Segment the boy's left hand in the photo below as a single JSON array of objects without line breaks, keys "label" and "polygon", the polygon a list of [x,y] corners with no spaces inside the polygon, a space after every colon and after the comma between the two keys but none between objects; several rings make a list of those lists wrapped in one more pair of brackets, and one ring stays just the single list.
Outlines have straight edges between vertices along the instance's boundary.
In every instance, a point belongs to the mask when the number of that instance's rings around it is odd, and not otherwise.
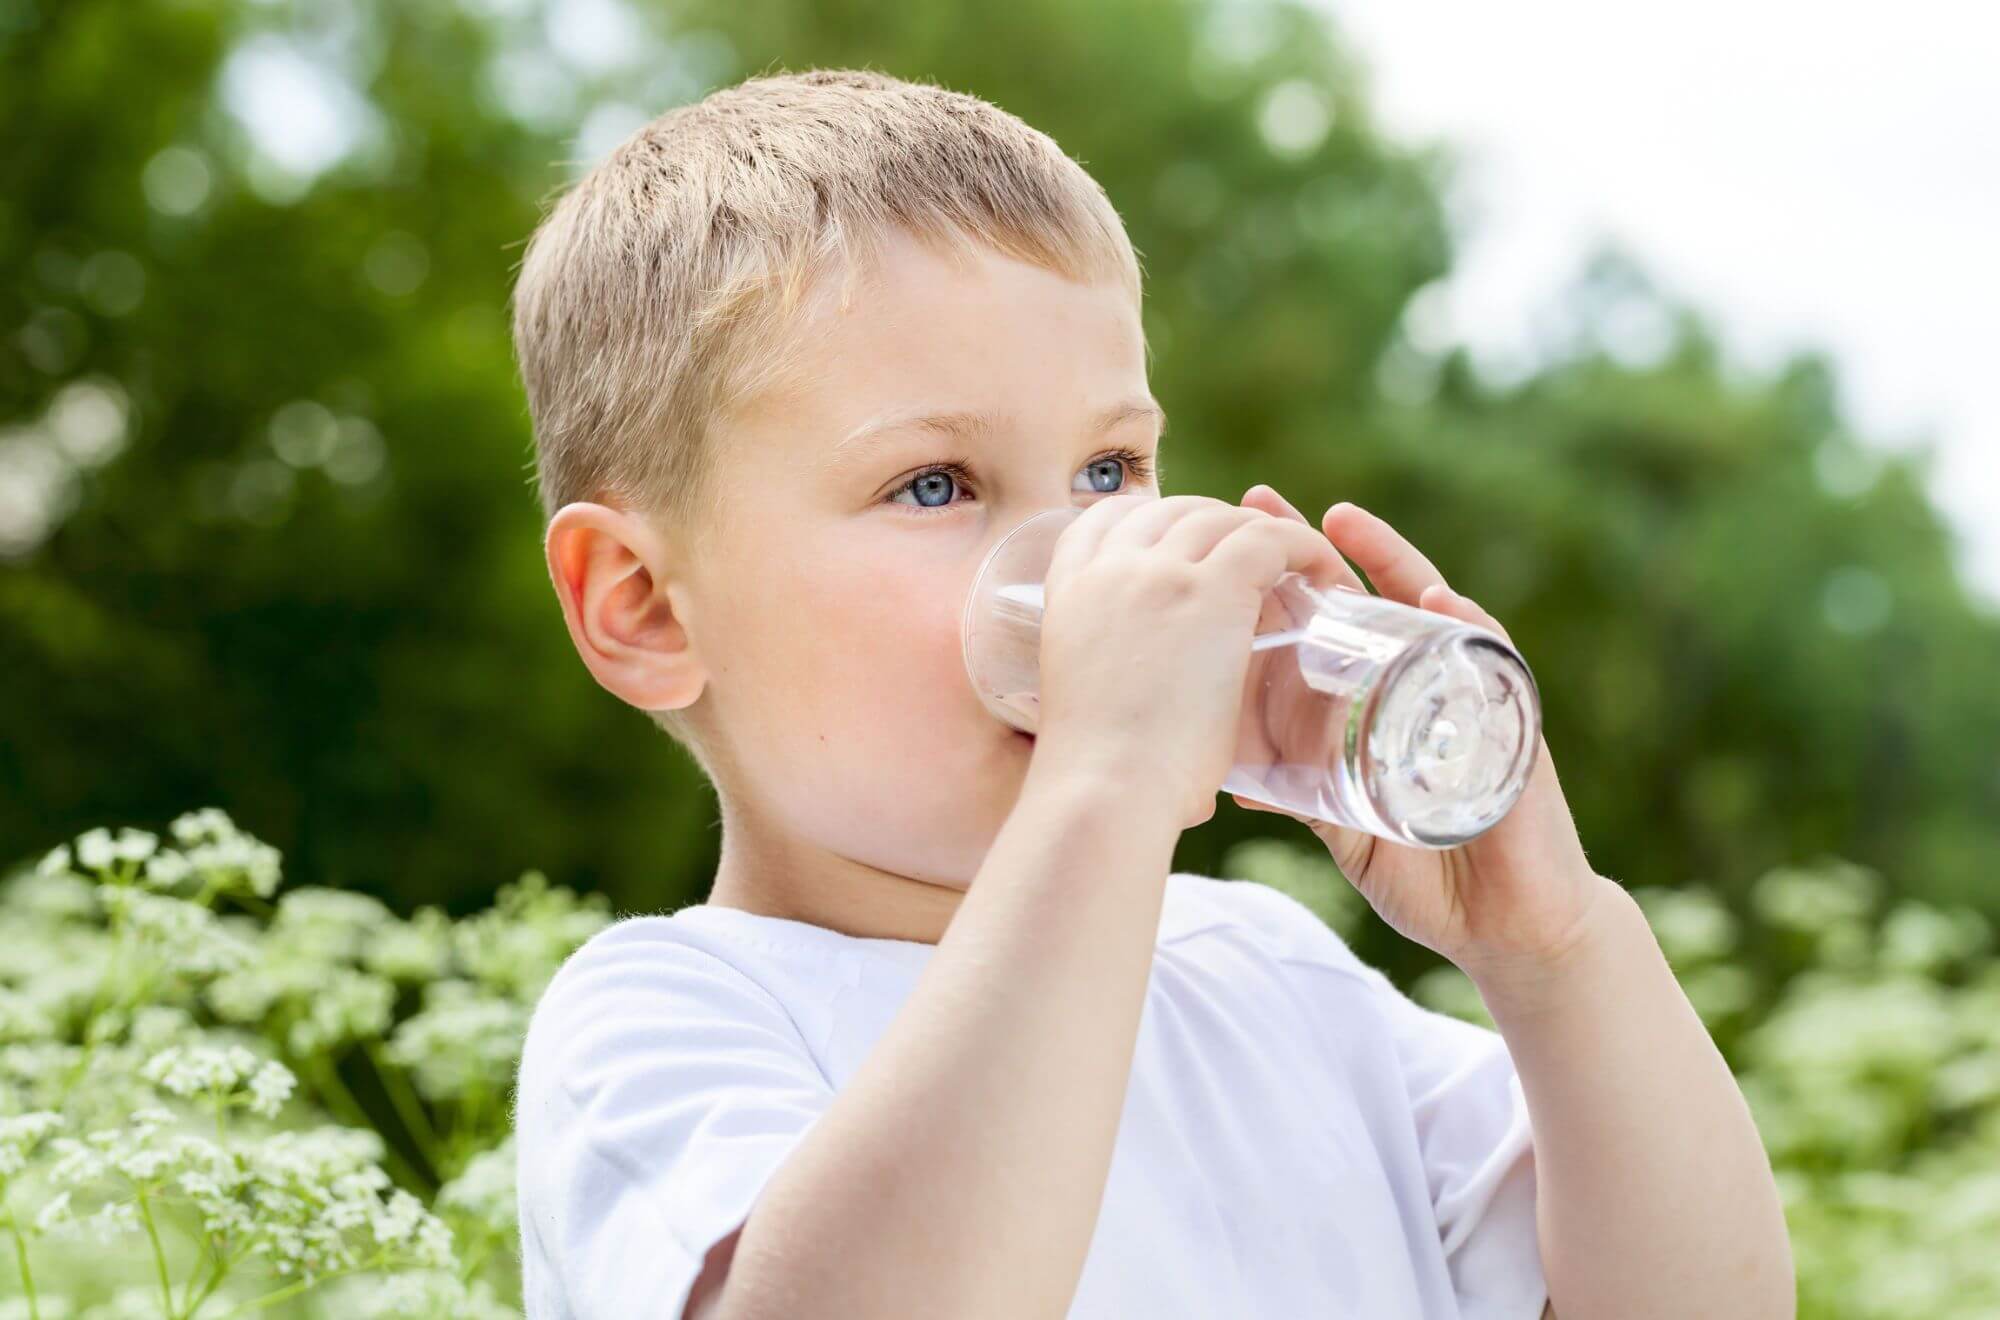
[{"label": "boy's left hand", "polygon": [[[1240,807],[1288,815],[1306,825],[1326,844],[1339,869],[1393,929],[1447,957],[1463,970],[1530,967],[1561,960],[1589,932],[1594,903],[1609,881],[1595,874],[1587,861],[1544,739],[1538,734],[1535,768],[1519,800],[1497,824],[1463,845],[1445,850],[1420,848],[1232,796]],[[1486,627],[1513,645],[1506,631],[1478,605],[1450,590],[1436,566],[1382,519],[1345,501],[1327,510],[1320,528],[1341,553],[1361,567],[1382,597]],[[1307,520],[1267,485],[1247,491],[1241,505],[1302,522]],[[1359,579],[1347,570],[1348,586],[1365,591]]]}]

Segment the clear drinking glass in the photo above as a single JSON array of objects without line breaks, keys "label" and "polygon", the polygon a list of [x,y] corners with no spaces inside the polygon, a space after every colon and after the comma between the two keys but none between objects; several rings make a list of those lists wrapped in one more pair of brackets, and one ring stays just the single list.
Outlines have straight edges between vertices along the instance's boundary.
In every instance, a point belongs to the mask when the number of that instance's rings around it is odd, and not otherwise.
[{"label": "clear drinking glass", "polygon": [[[1459,845],[1492,827],[1516,803],[1534,768],[1541,718],[1538,688],[1525,660],[1504,640],[1486,629],[1346,586],[1320,591],[1303,575],[1292,571],[1269,592],[1253,638],[1235,761],[1222,789],[1290,813],[1355,828],[1396,842],[1437,849]],[[1008,533],[985,557],[964,607],[961,642],[968,675],[983,704],[999,719],[1024,733],[1037,730],[1043,584],[1058,535],[1083,512],[1073,507],[1036,514]]]}]

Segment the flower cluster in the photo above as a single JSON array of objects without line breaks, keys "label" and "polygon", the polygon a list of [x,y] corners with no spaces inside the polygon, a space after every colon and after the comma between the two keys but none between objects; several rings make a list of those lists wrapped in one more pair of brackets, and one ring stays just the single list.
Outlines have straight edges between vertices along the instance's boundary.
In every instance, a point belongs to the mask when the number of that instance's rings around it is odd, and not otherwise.
[{"label": "flower cluster", "polygon": [[581,898],[570,890],[551,887],[542,872],[530,870],[513,883],[501,886],[492,909],[459,921],[454,933],[459,967],[469,980],[521,1003],[532,1004],[569,953],[613,920],[601,896]]},{"label": "flower cluster", "polygon": [[239,1102],[261,1117],[275,1118],[297,1083],[291,1071],[276,1061],[262,1060],[244,1046],[173,1046],[157,1054],[140,1069],[142,1078],[179,1097],[205,1095],[218,1103]]},{"label": "flower cluster", "polygon": [[[175,1127],[171,1111],[154,1108],[137,1111],[121,1126],[93,1132],[81,1139],[54,1137],[51,1182],[63,1191],[45,1206],[39,1226],[43,1232],[90,1231],[111,1244],[139,1230],[150,1198],[192,1209],[202,1239],[223,1258],[263,1257],[277,1276],[305,1278],[363,1268],[452,1268],[457,1262],[449,1229],[414,1196],[392,1184],[380,1167],[381,1139],[371,1131],[331,1127],[222,1140]],[[86,1197],[97,1203],[89,1216],[78,1213]]]},{"label": "flower cluster", "polygon": [[476,1090],[493,1088],[496,1079],[510,1077],[519,1059],[531,1006],[513,999],[496,997],[469,980],[445,979],[427,985],[422,1009],[398,1026],[386,1049],[389,1059],[411,1070],[418,1090],[435,1102],[463,1097]]},{"label": "flower cluster", "polygon": [[510,1134],[500,1145],[475,1157],[456,1179],[442,1186],[435,1200],[435,1208],[496,1234],[511,1234],[514,1228],[516,1200],[516,1151],[514,1137]]},{"label": "flower cluster", "polygon": [[[280,892],[280,856],[212,807],[178,816],[166,831],[92,829],[0,877],[0,1194],[0,1305],[0,1320],[18,1313],[48,1320],[296,1314],[489,1320],[520,1315],[510,1247],[516,1231],[508,1093],[532,1004],[564,958],[611,919],[604,903],[552,887],[535,871],[502,888],[493,910],[457,922],[428,906],[403,919],[368,895],[301,885]],[[364,1110],[342,1078],[372,1068],[376,1108]]]}]

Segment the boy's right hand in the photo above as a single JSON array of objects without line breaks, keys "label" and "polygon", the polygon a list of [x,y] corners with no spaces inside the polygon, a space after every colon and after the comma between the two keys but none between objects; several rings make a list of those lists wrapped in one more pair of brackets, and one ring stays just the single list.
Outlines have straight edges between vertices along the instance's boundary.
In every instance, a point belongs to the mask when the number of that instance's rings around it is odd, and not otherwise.
[{"label": "boy's right hand", "polygon": [[1184,830],[1212,818],[1222,781],[1234,764],[1254,633],[1268,592],[1286,572],[1298,571],[1321,588],[1356,579],[1328,538],[1306,524],[1199,495],[1120,494],[1093,503],[1058,536],[1045,580],[1039,663],[1039,713],[1035,757],[1076,762],[1145,792],[1162,794]]}]

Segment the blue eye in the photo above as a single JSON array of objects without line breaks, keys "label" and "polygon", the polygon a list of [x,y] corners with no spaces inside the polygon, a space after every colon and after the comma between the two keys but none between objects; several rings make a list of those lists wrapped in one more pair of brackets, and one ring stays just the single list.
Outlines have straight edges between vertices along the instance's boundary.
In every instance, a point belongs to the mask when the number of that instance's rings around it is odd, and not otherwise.
[{"label": "blue eye", "polygon": [[[956,502],[948,499],[950,484],[969,485],[970,459],[953,459],[936,464],[918,473],[894,491],[884,503],[899,504],[918,514],[943,513],[954,507]],[[1153,464],[1145,454],[1121,447],[1093,460],[1084,470],[1092,474],[1093,493],[1119,493],[1127,484],[1148,482],[1154,478]],[[1105,470],[1105,464],[1121,463],[1128,475],[1118,487],[1108,488],[1097,485],[1097,476]],[[920,500],[925,493],[946,497],[947,502],[939,504],[905,504],[895,498],[907,491],[918,492]]]}]

